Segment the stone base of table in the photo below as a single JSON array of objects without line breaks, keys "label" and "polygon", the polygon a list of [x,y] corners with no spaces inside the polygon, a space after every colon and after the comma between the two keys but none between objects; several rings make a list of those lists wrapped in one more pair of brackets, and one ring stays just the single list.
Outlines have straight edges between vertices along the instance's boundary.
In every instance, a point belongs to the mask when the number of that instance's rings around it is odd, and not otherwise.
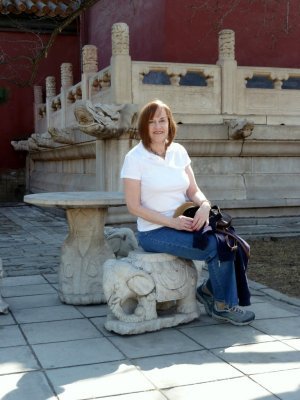
[{"label": "stone base of table", "polygon": [[107,209],[87,208],[80,209],[67,209],[67,215],[69,226],[69,233],[62,247],[61,262],[58,275],[59,281],[59,296],[61,301],[68,304],[78,305],[97,304],[106,303],[106,299],[103,291],[102,278],[103,273],[102,266],[107,259],[115,258],[114,254],[112,250],[105,240],[104,235],[104,215]]}]

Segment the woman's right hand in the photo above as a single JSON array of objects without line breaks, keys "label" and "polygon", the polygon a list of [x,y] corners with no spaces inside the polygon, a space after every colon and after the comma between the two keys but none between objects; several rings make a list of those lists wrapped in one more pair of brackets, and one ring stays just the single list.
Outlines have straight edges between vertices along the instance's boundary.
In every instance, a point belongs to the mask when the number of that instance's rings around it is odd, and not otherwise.
[{"label": "woman's right hand", "polygon": [[173,225],[172,223],[172,228],[176,229],[177,230],[183,230],[192,232],[193,231],[192,227],[193,223],[193,219],[182,215],[172,219]]}]

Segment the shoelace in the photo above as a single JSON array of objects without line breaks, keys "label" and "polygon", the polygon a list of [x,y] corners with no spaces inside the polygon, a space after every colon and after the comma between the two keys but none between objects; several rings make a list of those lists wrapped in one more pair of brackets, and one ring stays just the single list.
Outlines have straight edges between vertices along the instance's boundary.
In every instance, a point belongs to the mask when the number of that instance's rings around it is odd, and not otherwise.
[{"label": "shoelace", "polygon": [[236,306],[234,306],[232,307],[227,309],[227,311],[233,312],[235,313],[244,314],[244,310],[243,310]]}]

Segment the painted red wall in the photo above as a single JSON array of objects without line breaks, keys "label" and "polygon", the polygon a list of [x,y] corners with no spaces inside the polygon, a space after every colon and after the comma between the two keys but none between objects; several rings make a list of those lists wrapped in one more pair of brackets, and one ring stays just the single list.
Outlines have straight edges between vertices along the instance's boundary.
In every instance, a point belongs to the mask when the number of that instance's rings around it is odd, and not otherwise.
[{"label": "painted red wall", "polygon": [[165,41],[166,37],[165,32],[165,11],[164,0],[145,0],[141,1],[113,0],[104,0],[96,3],[85,15],[85,29],[86,35],[82,39],[83,44],[92,44],[98,47],[99,70],[109,65],[111,54],[111,28],[114,23],[121,22],[127,23],[129,27],[130,41],[130,55],[133,60],[145,61],[151,59],[151,61],[163,61],[165,54]]},{"label": "painted red wall", "polygon": [[223,29],[234,29],[236,37],[236,58],[239,65],[286,67],[300,68],[299,40],[300,34],[300,4],[299,0],[160,0],[104,0],[95,4],[86,14],[85,19],[86,35],[83,39],[83,44],[94,44],[98,46],[99,52],[99,69],[108,66],[111,54],[111,25],[116,22],[125,22],[129,25],[130,37],[130,54],[133,60],[151,61],[186,62],[212,64],[216,63],[218,56],[218,32]]},{"label": "painted red wall", "polygon": [[[31,135],[34,131],[33,106],[34,99],[32,87],[21,88],[15,85],[8,84],[5,80],[0,80],[0,86],[9,88],[9,98],[7,102],[0,105],[0,119],[1,123],[0,132],[1,137],[0,156],[0,169],[15,169],[24,167],[25,163],[25,153],[15,151],[10,143],[13,140],[25,138]],[[79,36],[60,36],[50,50],[47,59],[43,60],[40,65],[39,72],[36,79],[35,84],[45,87],[45,78],[50,75],[56,77],[57,89],[58,93],[60,89],[60,67],[63,62],[69,62],[73,63],[74,83],[80,81],[80,59]],[[1,45],[5,47],[6,37],[9,42],[14,41],[14,45],[13,52],[22,54],[23,49],[18,49],[18,42],[26,40],[26,34],[22,34],[15,32],[1,32]],[[8,54],[12,54],[7,41],[7,48],[3,48]],[[4,72],[0,70],[0,76]],[[26,74],[24,68],[22,73]]]},{"label": "painted red wall", "polygon": [[216,63],[218,56],[218,33],[223,29],[231,29],[235,31],[235,42],[236,58],[238,65],[283,67],[300,68],[299,40],[300,32],[300,2],[296,0],[283,1],[273,0],[242,0],[238,1],[226,0],[199,0],[165,0],[167,9],[172,9],[171,13],[166,13],[166,22],[168,37],[166,41],[166,59],[179,62]]}]

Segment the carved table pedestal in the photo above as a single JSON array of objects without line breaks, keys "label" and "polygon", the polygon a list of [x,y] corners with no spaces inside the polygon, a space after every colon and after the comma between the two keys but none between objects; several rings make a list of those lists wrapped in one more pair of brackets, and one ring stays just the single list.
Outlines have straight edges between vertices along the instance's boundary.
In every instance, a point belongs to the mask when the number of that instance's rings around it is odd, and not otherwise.
[{"label": "carved table pedestal", "polygon": [[104,225],[108,207],[115,206],[120,206],[125,204],[123,194],[118,192],[56,192],[52,193],[44,193],[28,195],[23,198],[26,203],[46,207],[58,207],[66,209],[67,217],[69,228],[69,232],[62,247],[61,260],[59,271],[59,296],[62,302],[69,304],[78,305],[101,303],[107,302],[103,293],[102,278],[103,273],[102,268],[103,263],[107,260],[115,257],[104,236]]}]

